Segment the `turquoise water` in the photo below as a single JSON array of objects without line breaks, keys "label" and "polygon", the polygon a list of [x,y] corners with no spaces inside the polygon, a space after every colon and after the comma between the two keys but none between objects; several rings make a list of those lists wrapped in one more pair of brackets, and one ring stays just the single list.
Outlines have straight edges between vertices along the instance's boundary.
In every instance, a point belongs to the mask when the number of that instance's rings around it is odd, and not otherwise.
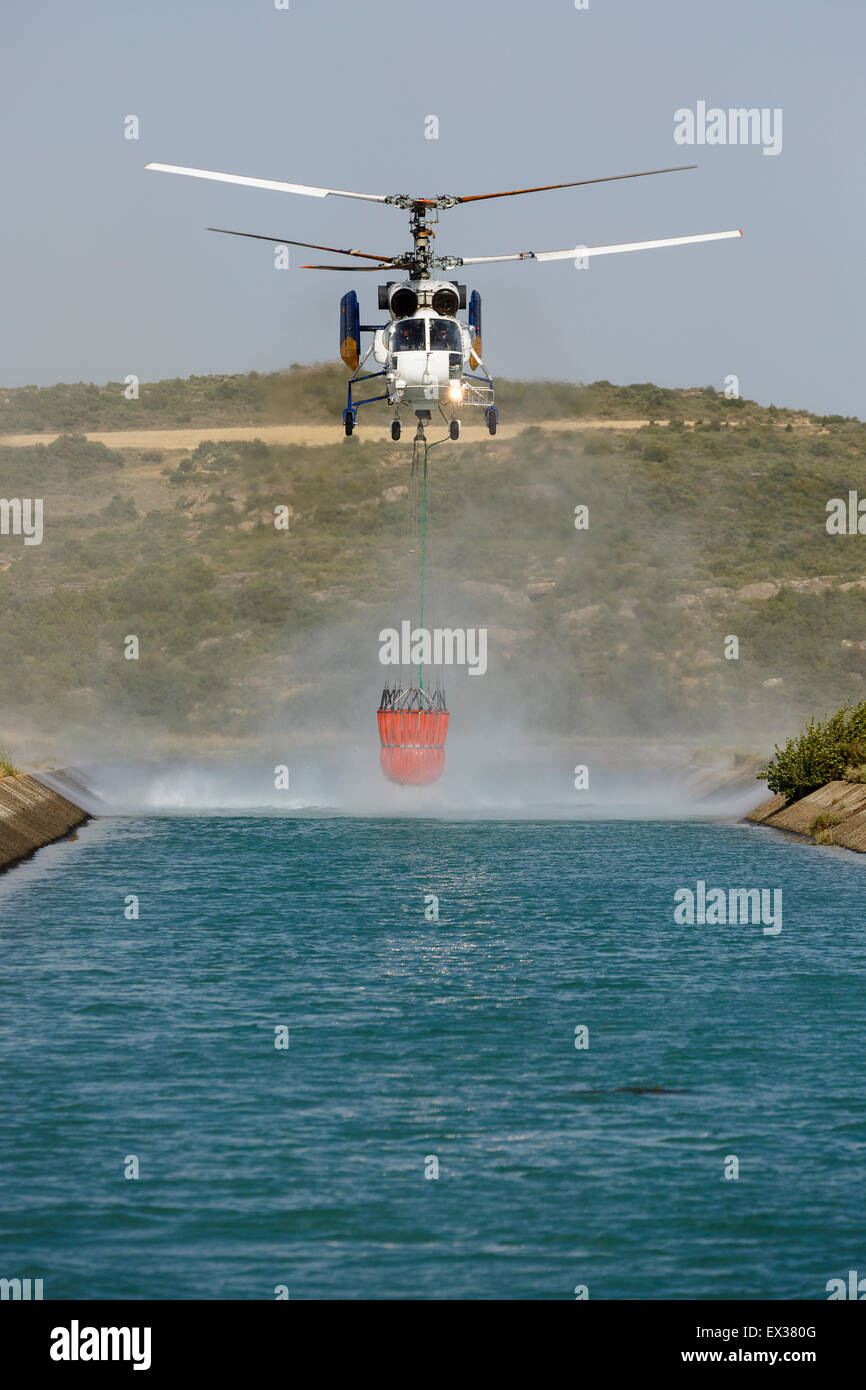
[{"label": "turquoise water", "polygon": [[[0,1276],[43,1277],[46,1298],[271,1298],[280,1284],[295,1298],[571,1298],[582,1283],[594,1298],[825,1298],[826,1280],[866,1266],[862,1213],[866,932],[863,860],[764,830],[712,823],[408,821],[257,816],[101,820],[0,879],[0,1064]],[[783,932],[771,938],[757,926],[677,926],[674,892],[703,878],[711,886],[782,887]],[[439,895],[440,921],[425,921],[425,894]],[[140,919],[124,919],[126,895],[140,896]],[[739,1180],[723,1179],[726,1156],[739,1157]],[[273,1046],[278,1026],[290,1028],[288,1050]],[[122,1176],[130,1155],[139,1159],[138,1181]],[[578,1026],[589,1028],[589,1048],[574,1047]]]}]

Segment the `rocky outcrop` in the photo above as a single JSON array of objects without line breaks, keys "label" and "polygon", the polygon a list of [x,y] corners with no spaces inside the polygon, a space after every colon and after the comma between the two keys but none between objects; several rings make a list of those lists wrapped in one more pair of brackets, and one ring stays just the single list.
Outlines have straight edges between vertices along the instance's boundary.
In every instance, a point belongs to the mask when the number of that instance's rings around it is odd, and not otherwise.
[{"label": "rocky outcrop", "polygon": [[40,848],[64,836],[88,819],[87,813],[58,793],[31,776],[22,773],[17,775],[0,776],[0,871]]},{"label": "rocky outcrop", "polygon": [[763,824],[813,838],[821,843],[837,845],[861,852],[866,852],[866,784],[833,781],[787,806],[784,795],[776,795],[760,805],[746,817],[747,821]]}]

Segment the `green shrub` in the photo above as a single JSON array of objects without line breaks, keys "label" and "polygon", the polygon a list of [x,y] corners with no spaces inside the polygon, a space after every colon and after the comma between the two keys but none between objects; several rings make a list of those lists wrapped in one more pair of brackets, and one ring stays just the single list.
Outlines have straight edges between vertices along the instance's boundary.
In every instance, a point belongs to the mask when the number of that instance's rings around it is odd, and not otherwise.
[{"label": "green shrub", "polygon": [[766,780],[770,790],[786,797],[790,804],[831,781],[843,779],[848,768],[862,764],[866,759],[866,700],[852,706],[847,704],[834,715],[823,721],[810,720],[801,734],[790,740],[781,748],[776,744],[774,757],[759,777]]},{"label": "green shrub", "polygon": [[132,498],[115,494],[107,505],[101,508],[99,515],[114,520],[122,521],[129,520],[136,520],[138,514]]},{"label": "green shrub", "polygon": [[12,761],[11,754],[8,750],[0,747],[0,776],[16,777],[19,770]]}]

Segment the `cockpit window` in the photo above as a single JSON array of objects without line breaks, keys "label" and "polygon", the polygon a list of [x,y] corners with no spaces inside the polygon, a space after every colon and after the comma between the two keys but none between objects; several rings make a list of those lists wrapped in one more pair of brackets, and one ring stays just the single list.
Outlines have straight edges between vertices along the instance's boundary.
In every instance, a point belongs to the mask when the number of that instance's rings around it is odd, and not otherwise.
[{"label": "cockpit window", "polygon": [[441,318],[430,319],[430,351],[442,350],[462,352],[463,347],[459,325],[453,320]]},{"label": "cockpit window", "polygon": [[394,353],[405,351],[422,351],[426,350],[425,333],[425,320],[421,318],[413,318],[399,321],[392,327],[390,341],[390,351]]}]

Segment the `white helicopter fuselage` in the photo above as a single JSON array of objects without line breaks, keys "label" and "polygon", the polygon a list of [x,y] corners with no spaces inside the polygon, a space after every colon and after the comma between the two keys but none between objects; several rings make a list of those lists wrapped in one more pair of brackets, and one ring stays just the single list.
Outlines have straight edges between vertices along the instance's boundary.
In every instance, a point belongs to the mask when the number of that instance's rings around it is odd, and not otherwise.
[{"label": "white helicopter fuselage", "polygon": [[[395,405],[405,404],[422,408],[430,403],[447,402],[453,412],[463,402],[463,374],[470,362],[472,345],[470,328],[456,318],[456,294],[449,282],[429,281],[408,281],[402,287],[417,296],[418,306],[412,314],[399,314],[399,296],[392,296],[391,322],[375,333],[372,351],[375,361],[384,368],[388,402]],[[431,304],[440,291],[454,299],[452,312],[438,312]]]},{"label": "white helicopter fuselage", "polygon": [[386,369],[386,383],[389,402],[422,405],[426,402],[447,399],[452,405],[461,403],[463,392],[462,378],[470,353],[469,329],[454,318],[444,320],[432,311],[420,310],[410,319],[396,320],[382,332],[382,341],[373,355]]}]

